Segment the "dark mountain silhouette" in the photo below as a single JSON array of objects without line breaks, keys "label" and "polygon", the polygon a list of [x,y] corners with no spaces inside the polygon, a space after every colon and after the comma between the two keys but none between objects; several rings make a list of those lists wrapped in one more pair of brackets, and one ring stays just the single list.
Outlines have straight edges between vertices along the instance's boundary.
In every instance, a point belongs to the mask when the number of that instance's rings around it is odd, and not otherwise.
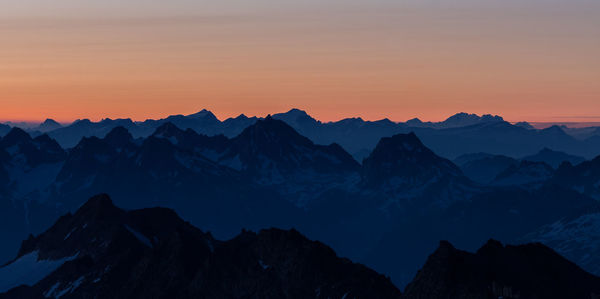
[{"label": "dark mountain silhouette", "polygon": [[450,117],[438,125],[438,127],[445,128],[464,127],[482,123],[505,122],[501,116],[487,114],[480,116],[474,114],[470,114],[462,112],[454,115]]},{"label": "dark mountain silhouette", "polygon": [[523,157],[522,160],[537,162],[543,162],[553,167],[553,168],[557,168],[564,162],[568,162],[574,165],[578,164],[586,160],[582,157],[567,154],[563,152],[555,151],[545,148],[539,152],[533,155]]},{"label": "dark mountain silhouette", "polygon": [[332,144],[328,146],[316,145],[310,140],[296,132],[292,127],[282,121],[269,117],[258,121],[253,125],[247,128],[239,135],[231,140],[231,147],[224,156],[220,158],[221,161],[238,157],[242,165],[243,170],[256,175],[261,175],[266,171],[270,172],[275,168],[278,173],[283,175],[307,168],[317,173],[330,172],[359,171],[359,164],[337,144]]},{"label": "dark mountain silhouette", "polygon": [[4,152],[4,158],[2,158],[6,165],[12,163],[12,166],[33,168],[41,164],[58,162],[65,158],[65,152],[56,141],[44,134],[32,139],[26,132],[18,128],[13,128],[9,133],[0,140],[0,147]]},{"label": "dark mountain silhouette", "polygon": [[337,256],[333,250],[321,243],[308,240],[295,230],[287,231],[275,229],[262,230],[258,233],[245,231],[229,241],[219,241],[185,222],[169,209],[159,208],[125,211],[115,207],[106,195],[100,195],[92,198],[75,213],[62,216],[52,227],[42,234],[24,241],[16,259],[0,269],[0,291],[7,291],[0,298],[39,298],[50,297],[73,298],[262,298],[400,298],[400,292],[387,278],[363,266]]},{"label": "dark mountain silhouette", "polygon": [[436,205],[446,206],[455,201],[468,199],[469,195],[463,193],[467,189],[471,189],[473,184],[465,177],[457,166],[450,161],[439,156],[423,145],[414,133],[398,134],[388,138],[382,138],[371,154],[363,161],[362,176],[362,184],[368,188],[378,190],[384,193],[386,197],[395,198],[420,198],[424,197],[418,205],[424,205],[424,202],[432,202]]},{"label": "dark mountain silhouette", "polygon": [[10,131],[11,127],[11,126],[5,124],[1,124],[0,122],[0,137],[2,137],[8,133]]},{"label": "dark mountain silhouette", "polygon": [[494,240],[490,240],[474,254],[455,249],[451,244],[445,241],[440,242],[439,248],[429,257],[423,268],[406,288],[403,298],[508,298],[596,298],[600,293],[600,278],[587,273],[549,248],[538,243],[515,246],[509,245],[505,246]]},{"label": "dark mountain silhouette", "polygon": [[551,181],[555,184],[561,185],[570,188],[599,200],[600,198],[600,178],[600,156],[599,156],[592,160],[583,162],[575,166],[574,166],[569,163],[564,163],[559,167]]},{"label": "dark mountain silhouette", "polygon": [[600,206],[584,209],[571,214],[555,222],[546,225],[520,238],[520,242],[540,242],[554,249],[559,253],[580,266],[584,269],[596,275],[600,275]]},{"label": "dark mountain silhouette", "polygon": [[[545,147],[570,154],[590,158],[600,154],[597,149],[600,145],[600,136],[586,128],[583,133],[578,130],[556,126],[541,130],[522,124],[512,124],[505,121],[499,116],[458,113],[441,122],[423,122],[415,118],[404,123],[393,122],[387,119],[375,121],[365,121],[360,118],[349,118],[334,122],[321,122],[313,118],[304,111],[297,109],[293,109],[285,113],[274,114],[273,118],[282,120],[289,124],[297,131],[317,144],[328,144],[337,143],[359,160],[365,158],[381,138],[403,133],[415,132],[428,147],[443,157],[452,158],[471,152],[485,152],[516,157],[521,157],[540,150]],[[261,118],[241,116],[220,121],[210,111],[204,110],[197,113],[189,115],[173,115],[163,119],[134,122],[129,119],[105,119],[99,122],[92,122],[88,120],[79,120],[67,126],[48,131],[48,134],[66,148],[74,147],[82,137],[95,137],[103,138],[109,131],[118,126],[122,126],[128,129],[134,138],[147,137],[163,124],[169,122],[184,130],[191,129],[200,134],[211,136],[221,134],[231,139]],[[31,133],[38,136],[39,132],[32,129]],[[573,132],[573,137],[564,131]]]},{"label": "dark mountain silhouette", "polygon": [[296,132],[292,127],[282,121],[267,117],[246,128],[236,137],[229,139],[221,135],[209,137],[197,134],[189,129],[184,131],[168,123],[158,128],[153,136],[163,138],[180,147],[197,152],[217,163],[235,169],[254,183],[265,186],[276,187],[286,197],[297,205],[304,206],[310,201],[315,189],[321,189],[347,183],[347,178],[357,180],[348,173],[355,173],[357,178],[360,165],[337,144],[326,146],[314,144],[312,141]]},{"label": "dark mountain silhouette", "polygon": [[46,119],[46,120],[36,127],[31,129],[31,130],[36,131],[38,131],[42,133],[46,133],[63,127],[61,124],[52,119]]},{"label": "dark mountain silhouette", "polygon": [[516,166],[519,162],[517,160],[507,156],[482,153],[475,154],[469,154],[463,155],[454,160],[454,161],[461,169],[464,174],[469,178],[474,181],[485,184],[489,184],[500,174],[512,166]]},{"label": "dark mountain silhouette", "polygon": [[371,185],[376,185],[383,184],[394,178],[398,178],[412,187],[421,187],[418,184],[435,180],[448,176],[458,176],[462,175],[459,169],[453,163],[446,159],[440,157],[424,146],[414,133],[395,135],[389,138],[382,138],[369,157],[363,161],[363,179],[366,184]]},{"label": "dark mountain silhouette", "polygon": [[[231,238],[243,228],[257,230],[274,226],[284,228],[294,227],[312,239],[323,241],[340,253],[390,276],[400,287],[408,282],[440,239],[448,239],[462,248],[473,249],[490,237],[510,241],[557,221],[569,214],[594,205],[589,193],[565,179],[561,184],[556,174],[549,180],[541,179],[532,184],[516,181],[508,185],[496,186],[473,182],[466,178],[457,166],[430,150],[417,134],[399,134],[383,139],[361,166],[340,146],[319,144],[303,136],[286,123],[273,118],[258,120],[232,138],[221,135],[203,135],[190,128],[184,129],[166,121],[146,138],[137,137],[125,127],[116,126],[102,137],[87,137],[66,152],[61,149],[63,158],[28,165],[15,163],[24,156],[16,153],[18,140],[37,145],[54,143],[48,136],[32,138],[17,131],[0,141],[10,147],[0,149],[1,166],[10,183],[0,185],[0,237],[4,242],[0,252],[6,262],[8,254],[15,251],[19,241],[31,233],[38,234],[64,213],[76,211],[83,199],[107,191],[119,206],[131,209],[161,206],[173,209],[193,225],[212,232],[219,239]],[[345,122],[359,127],[390,126],[388,121],[368,123],[356,119]],[[589,176],[588,167],[574,166],[572,178]],[[594,175],[589,177],[589,186],[594,187]],[[448,130],[480,130],[465,127]],[[201,120],[210,114],[195,116]]]},{"label": "dark mountain silhouette", "polygon": [[530,122],[518,122],[513,125],[524,128],[529,130],[533,130],[536,128],[529,123]]},{"label": "dark mountain silhouette", "polygon": [[117,208],[107,195],[98,195],[91,198],[74,213],[61,216],[47,231],[23,241],[15,259],[0,267],[0,298],[150,298],[308,298],[480,298],[596,298],[600,292],[600,278],[587,273],[549,248],[539,243],[512,246],[491,240],[474,253],[458,250],[447,241],[442,241],[402,294],[387,278],[366,267],[337,256],[333,250],[320,242],[309,240],[295,230],[265,229],[257,233],[246,231],[227,241],[218,240],[181,219],[172,209],[152,208],[128,211]]},{"label": "dark mountain silhouette", "polygon": [[524,185],[541,183],[551,178],[554,173],[554,169],[549,165],[543,162],[534,162],[523,160],[520,163],[511,165],[497,176],[491,183],[495,185]]},{"label": "dark mountain silhouette", "polygon": [[121,126],[126,128],[131,132],[137,133],[140,131],[149,131],[148,134],[141,134],[147,136],[151,131],[137,125],[130,119],[118,119],[114,120],[110,119],[104,119],[99,122],[92,122],[86,118],[82,120],[78,120],[71,124],[48,132],[48,135],[59,142],[64,148],[70,148],[78,144],[83,137],[95,137],[102,138],[106,136],[106,134],[116,127]]}]

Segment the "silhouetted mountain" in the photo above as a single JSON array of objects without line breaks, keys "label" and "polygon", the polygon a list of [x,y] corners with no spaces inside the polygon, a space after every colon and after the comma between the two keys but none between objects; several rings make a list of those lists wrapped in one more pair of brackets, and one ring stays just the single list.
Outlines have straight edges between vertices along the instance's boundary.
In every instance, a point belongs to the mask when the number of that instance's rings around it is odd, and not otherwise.
[{"label": "silhouetted mountain", "polygon": [[[144,138],[138,138],[125,127],[117,126],[106,132],[105,137],[84,138],[66,154],[60,149],[62,158],[28,166],[14,163],[19,147],[0,148],[0,174],[21,184],[0,184],[0,237],[4,245],[0,250],[1,263],[7,259],[5,252],[14,252],[19,240],[29,233],[39,233],[61,215],[80,206],[84,198],[103,192],[109,192],[117,204],[129,209],[162,206],[172,208],[186,220],[222,239],[230,238],[242,228],[257,229],[275,226],[283,228],[294,227],[311,238],[326,242],[338,252],[390,276],[400,286],[408,282],[440,239],[448,239],[463,248],[471,249],[492,237],[508,242],[595,203],[578,188],[578,177],[593,176],[583,181],[594,189],[594,174],[576,165],[572,179],[547,181],[541,176],[533,176],[533,185],[518,179],[498,187],[474,183],[465,177],[456,165],[434,153],[414,134],[400,134],[384,138],[361,166],[342,147],[335,145],[320,145],[302,135],[283,121],[267,118],[253,123],[232,139],[222,135],[207,136],[189,128],[184,130],[170,122],[163,122]],[[349,119],[335,123],[317,125],[327,133],[350,128],[348,136],[403,127],[390,121],[366,122],[359,119]],[[443,130],[455,134],[501,129],[523,130],[501,122],[489,123]],[[31,138],[16,131],[5,141],[12,144],[21,139],[39,149],[56,142],[46,136]],[[520,164],[505,177],[532,173]],[[202,113],[185,119],[213,122],[211,114]],[[104,120],[102,130],[114,125],[116,121]],[[300,111],[292,111],[297,120],[307,116]],[[425,128],[421,132],[442,132],[435,129]],[[143,123],[134,123],[136,130],[141,130]],[[253,121],[239,116],[236,121]]]},{"label": "silhouetted mountain", "polygon": [[309,169],[317,173],[342,171],[357,171],[360,165],[337,144],[326,146],[316,145],[307,138],[299,134],[290,126],[284,122],[269,117],[258,121],[253,125],[247,128],[238,136],[231,140],[231,148],[225,156],[220,159],[221,161],[237,157],[242,164],[240,169],[256,175],[262,175],[266,173],[270,175],[284,175],[296,172],[301,169]]},{"label": "silhouetted mountain", "polygon": [[495,115],[486,114],[481,116],[474,114],[470,114],[462,112],[454,115],[450,117],[438,125],[437,127],[442,128],[449,128],[464,127],[478,124],[483,123],[500,122],[504,122],[503,118],[499,116]]},{"label": "silhouetted mountain", "polygon": [[138,208],[159,205],[173,208],[196,225],[212,231],[222,238],[230,237],[242,227],[259,228],[274,225],[281,227],[289,227],[297,218],[299,211],[277,194],[256,185],[247,180],[236,170],[219,164],[194,151],[176,146],[165,139],[152,136],[142,140],[132,140],[130,135],[122,128],[116,127],[102,139],[96,137],[84,138],[79,144],[69,151],[68,157],[59,165],[54,177],[50,176],[50,183],[44,190],[27,198],[27,211],[18,214],[26,225],[22,227],[25,231],[38,232],[61,214],[77,207],[81,204],[81,199],[102,192],[110,192],[119,204],[128,208]]},{"label": "silhouetted mountain", "polygon": [[420,196],[427,192],[430,197],[436,197],[435,192],[444,198],[436,198],[439,204],[446,205],[450,201],[459,199],[451,194],[454,192],[461,192],[464,186],[470,185],[469,181],[462,173],[459,168],[450,161],[440,157],[424,146],[414,133],[398,134],[388,138],[382,138],[369,157],[363,161],[362,178],[362,183],[369,188],[381,189],[387,196],[411,198]]},{"label": "silhouetted mountain", "polygon": [[23,130],[18,128],[13,128],[9,133],[0,140],[0,146],[8,155],[4,157],[5,163],[9,163],[16,167],[26,166],[27,167],[32,168],[45,163],[53,163],[61,161],[65,158],[65,151],[59,146],[57,142],[46,135],[42,135],[32,139],[30,135]]},{"label": "silhouetted mountain", "polygon": [[126,212],[115,207],[106,195],[99,195],[91,199],[74,214],[63,215],[52,227],[42,234],[24,241],[16,259],[0,269],[0,292],[7,291],[0,298],[39,298],[50,297],[73,298],[226,298],[311,298],[399,298],[401,294],[388,279],[363,266],[338,257],[333,250],[319,242],[310,241],[294,230],[286,231],[275,229],[263,230],[258,233],[244,232],[229,241],[219,241],[179,218],[172,210],[161,208],[144,209]]},{"label": "silhouetted mountain", "polygon": [[[365,121],[360,118],[349,118],[334,122],[324,123],[314,119],[303,110],[293,109],[285,113],[274,114],[273,118],[283,120],[301,134],[307,137],[317,144],[328,144],[337,143],[359,160],[365,158],[381,138],[403,133],[415,132],[427,146],[443,157],[452,158],[471,152],[485,152],[510,156],[524,156],[547,147],[574,155],[590,158],[600,154],[596,148],[600,147],[600,136],[588,130],[583,133],[569,129],[577,138],[570,137],[562,128],[555,126],[540,131],[520,123],[513,125],[505,121],[499,116],[459,113],[442,122],[425,122],[415,119],[402,123],[393,122],[387,119],[375,121]],[[115,127],[122,126],[128,129],[134,138],[147,137],[163,124],[170,122],[183,130],[191,129],[200,134],[210,136],[222,134],[229,138],[235,137],[249,126],[254,124],[259,118],[242,115],[222,121],[218,120],[210,111],[203,110],[197,113],[189,115],[173,115],[163,119],[134,122],[128,119],[105,119],[99,122],[91,122],[87,120],[80,120],[62,128],[48,131],[48,134],[66,148],[75,146],[82,137],[102,137]],[[29,131],[35,137],[40,131]]]},{"label": "silhouetted mountain", "polygon": [[52,119],[46,119],[46,120],[36,127],[31,129],[31,130],[36,131],[43,132],[41,133],[46,133],[60,128],[64,126]]},{"label": "silhouetted mountain", "polygon": [[559,167],[551,181],[553,183],[568,187],[590,196],[598,200],[600,200],[600,180],[600,156],[599,156],[592,160],[583,162],[575,166],[574,166],[569,163],[564,163]]},{"label": "silhouetted mountain", "polygon": [[553,223],[545,225],[521,238],[520,241],[529,242],[540,242],[554,249],[559,253],[591,273],[596,275],[600,275],[600,205],[595,206],[567,216]]},{"label": "silhouetted mountain", "polygon": [[281,120],[285,122],[289,125],[295,128],[300,128],[300,129],[313,127],[321,123],[316,120],[309,115],[305,111],[297,109],[292,109],[285,113],[274,114],[272,117],[275,119]]},{"label": "silhouetted mountain", "polygon": [[104,141],[112,147],[118,151],[128,150],[133,151],[134,150],[133,137],[127,129],[121,126],[118,126],[113,129],[104,137]]},{"label": "silhouetted mountain", "polygon": [[440,242],[439,248],[430,256],[422,269],[407,287],[403,298],[488,298],[492,299],[503,298],[595,298],[600,295],[600,278],[587,273],[545,246],[539,243],[514,246],[504,246],[498,241],[490,240],[474,254],[455,249],[451,244],[445,241]]},{"label": "silhouetted mountain", "polygon": [[554,169],[549,165],[543,162],[535,162],[523,160],[520,163],[511,165],[505,170],[500,173],[491,183],[494,185],[502,185],[506,186],[523,185],[541,183],[551,178],[554,173]]},{"label": "silhouetted mountain", "polygon": [[173,144],[180,148],[194,152],[197,152],[213,160],[216,160],[218,156],[225,151],[229,143],[229,139],[223,135],[208,136],[196,133],[194,130],[190,129],[183,130],[168,121],[156,129],[156,130],[152,135],[153,137],[166,139]]},{"label": "silhouetted mountain", "polygon": [[4,136],[10,131],[11,127],[9,125],[3,124],[0,123],[0,137],[2,137]]},{"label": "silhouetted mountain", "polygon": [[398,178],[414,187],[419,187],[414,185],[426,182],[446,176],[457,176],[461,175],[460,170],[452,163],[448,160],[440,157],[424,146],[414,133],[408,134],[398,134],[388,138],[382,138],[369,157],[363,161],[363,179],[366,184],[371,185],[383,184],[393,178]]},{"label": "silhouetted mountain", "polygon": [[31,141],[32,137],[23,130],[15,127],[10,130],[2,139],[0,145],[1,146],[5,148],[11,147],[17,145],[18,145]]},{"label": "silhouetted mountain", "polygon": [[136,132],[142,130],[130,119],[118,119],[114,120],[110,119],[104,119],[99,122],[92,122],[86,118],[82,120],[78,120],[67,126],[48,132],[49,136],[55,139],[65,148],[70,148],[76,145],[84,137],[95,137],[102,138],[106,136],[106,134],[116,127],[121,126],[128,129],[132,132]]},{"label": "silhouetted mountain", "polygon": [[533,130],[536,128],[534,127],[529,123],[527,122],[518,122],[514,124],[515,126],[524,128],[529,130]]},{"label": "silhouetted mountain", "polygon": [[537,162],[543,162],[551,166],[556,169],[564,162],[568,162],[574,165],[578,164],[586,160],[581,157],[567,154],[563,152],[555,151],[545,148],[539,152],[533,155],[527,156],[522,158],[522,160]]},{"label": "silhouetted mountain", "polygon": [[424,122],[417,118],[411,119],[405,122],[406,125],[415,128],[426,128],[443,129],[463,127],[475,125],[485,123],[502,122],[504,121],[502,117],[495,115],[486,114],[481,116],[474,114],[470,114],[462,112],[451,116],[445,120],[440,122]]},{"label": "silhouetted mountain", "polygon": [[500,174],[512,166],[516,166],[519,162],[515,159],[501,155],[496,155],[481,153],[476,154],[469,154],[463,155],[455,159],[454,161],[461,169],[464,174],[470,179],[476,182],[487,184],[491,182]]}]

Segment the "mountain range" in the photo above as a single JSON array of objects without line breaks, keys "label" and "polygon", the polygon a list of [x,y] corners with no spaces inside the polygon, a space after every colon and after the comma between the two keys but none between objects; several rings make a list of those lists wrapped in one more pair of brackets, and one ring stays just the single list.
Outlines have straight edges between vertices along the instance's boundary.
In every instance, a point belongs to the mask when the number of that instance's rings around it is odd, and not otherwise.
[{"label": "mountain range", "polygon": [[[424,122],[418,119],[412,119],[406,122],[395,122],[385,119],[374,121],[366,121],[360,118],[349,118],[334,122],[320,122],[301,110],[293,109],[285,113],[273,114],[273,118],[282,120],[317,144],[327,145],[333,143],[339,144],[359,161],[366,157],[381,138],[400,133],[416,133],[425,145],[441,156],[452,159],[464,154],[482,152],[517,157],[523,157],[547,148],[590,159],[600,154],[600,128],[571,128],[555,126],[544,129],[537,129],[524,122],[511,124],[499,116],[458,113],[441,122]],[[73,147],[84,137],[104,137],[109,131],[118,126],[124,126],[135,138],[147,137],[163,124],[169,122],[184,130],[189,128],[200,134],[212,136],[221,134],[227,137],[234,137],[261,118],[242,115],[221,121],[211,111],[204,110],[190,115],[175,115],[156,120],[136,121],[129,119],[104,119],[98,122],[93,122],[87,119],[78,120],[68,125],[63,126],[50,119],[37,126],[29,126],[26,130],[33,136],[46,133],[65,148]],[[0,136],[6,134],[10,128],[4,124],[0,129]]]},{"label": "mountain range", "polygon": [[[0,263],[9,260],[18,248],[19,242],[30,234],[40,234],[65,213],[74,213],[88,198],[100,193],[108,193],[117,205],[127,209],[139,209],[159,206],[173,209],[186,221],[222,240],[234,238],[243,229],[255,231],[272,227],[288,230],[293,228],[309,238],[329,245],[338,253],[390,277],[396,286],[406,285],[442,240],[448,240],[460,248],[475,250],[490,237],[505,242],[527,242],[541,239],[539,232],[547,226],[582,217],[597,208],[597,159],[573,165],[567,162],[555,169],[543,162],[518,161],[513,168],[499,170],[498,180],[486,182],[471,179],[467,171],[429,147],[420,134],[437,130],[394,133],[379,139],[362,161],[357,161],[343,146],[336,143],[324,144],[307,137],[279,116],[256,119],[233,136],[203,134],[182,124],[216,120],[206,111],[197,115],[174,117],[180,123],[163,122],[144,137],[134,134],[141,126],[132,122],[137,129],[117,125],[101,136],[82,137],[73,147],[64,148],[47,133],[33,138],[22,129],[12,128],[0,141],[0,237],[5,245],[0,250]],[[583,242],[570,247],[569,252],[561,251],[561,237],[546,243],[588,271],[599,274],[595,259],[573,259],[576,252],[595,256],[598,249]],[[594,233],[593,227],[581,226],[581,234]],[[492,117],[495,126],[503,122]],[[455,127],[443,130],[466,130]]]},{"label": "mountain range", "polygon": [[329,247],[317,241],[311,241],[295,230],[265,229],[258,232],[243,231],[230,240],[221,241],[187,223],[172,210],[163,208],[150,208],[126,211],[116,207],[107,195],[98,195],[91,198],[74,213],[61,216],[49,229],[37,236],[31,236],[23,242],[15,258],[0,268],[0,298],[242,298],[509,298],[596,298],[600,293],[600,278],[589,274],[540,243],[510,246],[491,239],[474,254],[458,250],[446,241],[442,241],[402,294],[390,279],[362,265],[340,257]]}]

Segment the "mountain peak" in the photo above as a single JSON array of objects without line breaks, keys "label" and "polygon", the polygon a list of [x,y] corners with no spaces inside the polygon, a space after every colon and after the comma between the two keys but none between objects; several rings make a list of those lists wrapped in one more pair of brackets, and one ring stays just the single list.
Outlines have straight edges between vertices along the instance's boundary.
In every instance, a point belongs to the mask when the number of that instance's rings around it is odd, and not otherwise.
[{"label": "mountain peak", "polygon": [[104,140],[113,146],[120,147],[121,147],[129,143],[133,140],[133,136],[131,134],[125,127],[121,126],[118,126],[114,128],[104,137]]},{"label": "mountain peak", "polygon": [[167,137],[177,136],[183,133],[184,131],[171,122],[165,122],[165,123],[159,126],[152,135],[156,137],[163,138],[169,138]]},{"label": "mountain peak", "polygon": [[306,111],[294,108],[284,113],[275,114],[271,117],[284,121],[295,128],[301,128],[308,124],[313,124],[319,122],[311,117]]},{"label": "mountain peak", "polygon": [[537,243],[514,246],[509,245],[503,246],[499,241],[491,240],[475,253],[471,253],[455,249],[449,250],[450,245],[441,245],[430,257],[411,283],[406,287],[404,297],[409,298],[439,298],[441,293],[450,297],[473,298],[592,298],[600,292],[600,278],[587,273],[542,244]]},{"label": "mountain peak", "polygon": [[92,197],[85,203],[79,208],[79,211],[98,211],[114,209],[116,208],[108,194],[99,194]]},{"label": "mountain peak", "polygon": [[41,123],[41,125],[56,125],[60,126],[60,123],[59,123],[54,120],[50,118],[47,118],[46,120]]},{"label": "mountain peak", "polygon": [[92,197],[85,203],[75,212],[74,217],[83,220],[88,221],[107,220],[111,220],[117,218],[123,211],[119,208],[115,206],[112,200],[109,195],[105,194],[99,194]]},{"label": "mountain peak", "polygon": [[246,138],[250,138],[256,141],[265,142],[280,142],[285,139],[288,140],[295,140],[300,141],[303,143],[312,143],[310,140],[302,136],[289,125],[285,122],[274,118],[269,114],[264,120],[259,120],[254,124],[244,129],[238,137]]},{"label": "mountain peak", "polygon": [[210,111],[206,109],[202,109],[202,110],[196,113],[188,115],[188,117],[193,118],[197,118],[195,119],[202,118],[214,120],[217,120],[217,117]]},{"label": "mountain peak", "polygon": [[386,155],[385,156],[390,159],[394,159],[398,157],[403,153],[410,152],[432,152],[422,144],[420,140],[413,131],[407,134],[397,134],[391,137],[386,137],[381,139],[372,154]]},{"label": "mountain peak", "polygon": [[[63,216],[45,232],[24,242],[19,257],[0,269],[3,279],[0,283],[0,293],[13,289],[0,298],[27,298],[60,297],[65,294],[70,298],[84,298],[92,295],[97,298],[202,298],[209,294],[209,298],[307,298],[316,295],[320,298],[399,298],[401,294],[388,278],[364,266],[339,257],[331,248],[317,241],[311,241],[294,230],[286,231],[275,229],[263,230],[259,233],[244,233],[227,241],[219,241],[184,221],[171,210],[159,208],[125,211],[115,207],[106,195],[98,195],[91,199],[73,215]],[[106,218],[98,219],[94,213],[105,212]],[[307,273],[318,273],[307,279],[299,279]],[[10,275],[13,269],[21,270],[18,275]],[[25,264],[26,269],[18,269]]]},{"label": "mountain peak", "polygon": [[406,134],[398,134],[391,137],[386,137],[381,139],[373,151],[363,162],[363,177],[367,184],[382,184],[393,177],[400,178],[407,184],[412,185],[419,184],[437,178],[448,176],[460,176],[461,173],[457,166],[448,160],[438,156],[425,146],[413,132]]},{"label": "mountain peak", "polygon": [[49,118],[43,122],[36,128],[35,129],[39,131],[44,133],[47,132],[57,129],[62,128],[62,125],[54,120]]},{"label": "mountain peak", "polygon": [[295,108],[293,108],[286,112],[285,114],[297,116],[308,116],[308,113],[306,111]]},{"label": "mountain peak", "polygon": [[459,127],[472,125],[480,123],[498,122],[502,122],[505,120],[501,117],[496,115],[487,114],[480,116],[476,114],[471,114],[463,112],[460,112],[448,118],[444,121],[442,123],[445,127],[449,128],[454,127]]},{"label": "mountain peak", "polygon": [[423,122],[418,118],[413,118],[408,120],[407,119],[406,124],[412,125],[410,124],[422,124]]},{"label": "mountain peak", "polygon": [[13,127],[2,139],[2,144],[6,147],[12,146],[18,144],[32,140],[31,136],[26,132],[22,129],[17,127]]}]

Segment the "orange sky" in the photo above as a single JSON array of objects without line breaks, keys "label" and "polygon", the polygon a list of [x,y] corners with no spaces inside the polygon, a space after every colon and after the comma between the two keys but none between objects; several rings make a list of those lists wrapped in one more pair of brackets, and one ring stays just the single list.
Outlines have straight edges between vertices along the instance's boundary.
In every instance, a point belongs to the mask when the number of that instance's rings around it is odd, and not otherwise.
[{"label": "orange sky", "polygon": [[204,1],[173,0],[173,4],[154,1],[146,8],[122,7],[114,0],[102,2],[91,0],[86,4],[71,0],[58,2],[46,0],[23,0],[22,4],[0,4],[0,120],[38,120],[50,117],[64,122],[79,118],[130,117],[137,120],[192,113],[205,108],[224,118],[240,114],[265,115],[297,107],[324,121],[356,116],[371,119],[389,118],[400,122],[415,116],[425,120],[441,120],[456,112],[500,114],[510,121],[600,121],[600,2],[588,0],[560,1],[556,0],[492,1],[459,0],[445,6],[433,1],[401,1],[381,0],[368,4],[355,0],[307,1],[300,5],[290,1],[275,8],[273,1],[261,0],[252,6],[241,0],[210,6]]}]

